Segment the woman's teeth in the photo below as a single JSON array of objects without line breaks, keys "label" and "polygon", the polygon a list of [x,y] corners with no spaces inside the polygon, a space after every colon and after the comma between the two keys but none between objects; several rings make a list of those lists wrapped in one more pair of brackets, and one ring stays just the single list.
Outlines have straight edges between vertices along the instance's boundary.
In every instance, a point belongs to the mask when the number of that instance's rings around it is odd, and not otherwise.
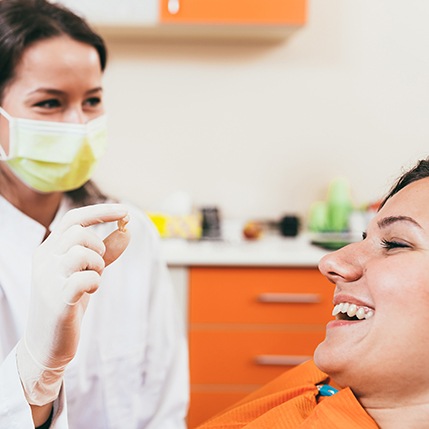
[{"label": "woman's teeth", "polygon": [[360,306],[346,302],[336,304],[332,312],[333,317],[334,315],[338,319],[345,320],[349,320],[352,318],[360,320],[367,319],[371,318],[374,314],[373,310],[369,309],[368,307]]}]

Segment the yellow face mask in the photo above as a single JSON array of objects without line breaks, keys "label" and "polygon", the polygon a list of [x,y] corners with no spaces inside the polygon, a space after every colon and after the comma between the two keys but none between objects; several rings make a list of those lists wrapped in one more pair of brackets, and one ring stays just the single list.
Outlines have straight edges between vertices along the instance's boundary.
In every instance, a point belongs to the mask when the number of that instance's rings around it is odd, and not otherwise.
[{"label": "yellow face mask", "polygon": [[8,154],[0,143],[0,160],[5,161],[16,176],[28,186],[38,191],[46,193],[58,191],[67,191],[79,188],[90,179],[97,161],[105,153],[107,138],[105,114],[85,124],[80,124],[34,120],[12,117],[0,107],[0,113],[9,121],[9,147]]}]

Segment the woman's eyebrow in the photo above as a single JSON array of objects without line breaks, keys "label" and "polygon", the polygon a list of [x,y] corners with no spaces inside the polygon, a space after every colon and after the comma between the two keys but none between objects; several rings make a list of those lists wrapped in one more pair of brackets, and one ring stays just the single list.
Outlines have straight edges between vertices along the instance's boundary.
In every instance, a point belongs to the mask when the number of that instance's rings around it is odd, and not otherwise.
[{"label": "woman's eyebrow", "polygon": [[[44,93],[52,95],[61,95],[65,93],[66,92],[61,90],[50,88],[41,87],[34,90],[29,93],[30,95],[36,93]],[[99,92],[104,90],[103,89],[100,85],[100,87],[96,87],[92,88],[85,92],[88,94]]]},{"label": "woman's eyebrow", "polygon": [[101,87],[96,87],[92,89],[91,89],[86,92],[86,94],[90,94],[100,92],[104,91],[103,90],[103,88]]},{"label": "woman's eyebrow", "polygon": [[29,95],[31,95],[37,93],[44,93],[52,95],[60,95],[64,93],[63,91],[49,88],[40,87],[30,92]]},{"label": "woman's eyebrow", "polygon": [[388,216],[378,221],[377,223],[380,229],[388,226],[396,222],[407,222],[412,224],[420,228],[422,228],[419,223],[412,218],[407,216]]}]

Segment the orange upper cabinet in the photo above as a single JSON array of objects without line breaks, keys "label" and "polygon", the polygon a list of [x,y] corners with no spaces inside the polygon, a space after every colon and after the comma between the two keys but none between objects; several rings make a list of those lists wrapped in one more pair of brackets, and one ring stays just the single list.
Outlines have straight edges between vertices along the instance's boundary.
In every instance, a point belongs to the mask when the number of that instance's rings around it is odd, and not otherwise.
[{"label": "orange upper cabinet", "polygon": [[167,24],[175,23],[180,24],[207,24],[234,25],[239,24],[249,25],[302,26],[306,20],[306,0],[160,0],[160,24]]},{"label": "orange upper cabinet", "polygon": [[104,34],[125,37],[129,35],[171,36],[192,35],[196,37],[210,35],[231,36],[284,37],[305,24],[307,12],[307,0],[109,0],[109,8],[105,4],[105,0],[58,0],[84,16]]}]

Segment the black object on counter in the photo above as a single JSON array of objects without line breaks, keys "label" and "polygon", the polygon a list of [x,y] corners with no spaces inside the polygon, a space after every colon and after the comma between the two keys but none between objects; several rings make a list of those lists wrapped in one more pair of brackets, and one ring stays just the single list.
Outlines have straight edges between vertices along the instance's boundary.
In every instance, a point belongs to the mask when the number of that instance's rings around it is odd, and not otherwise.
[{"label": "black object on counter", "polygon": [[220,218],[219,211],[217,207],[205,207],[201,209],[202,217],[202,238],[209,239],[221,239],[221,233]]},{"label": "black object on counter", "polygon": [[299,230],[300,222],[298,217],[294,215],[287,215],[283,217],[282,217],[279,223],[279,227],[280,231],[283,236],[288,236],[293,237],[297,235]]}]

